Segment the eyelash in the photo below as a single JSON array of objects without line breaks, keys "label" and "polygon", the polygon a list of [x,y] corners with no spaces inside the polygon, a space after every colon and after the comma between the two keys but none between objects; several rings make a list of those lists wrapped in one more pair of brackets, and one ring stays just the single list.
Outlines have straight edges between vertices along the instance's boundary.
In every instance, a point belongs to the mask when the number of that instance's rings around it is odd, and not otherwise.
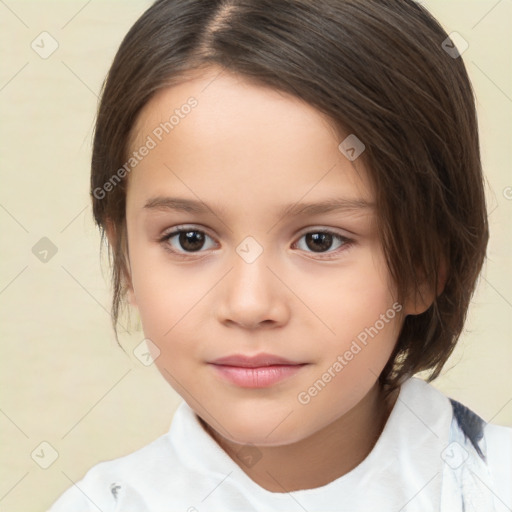
[{"label": "eyelash", "polygon": [[[163,235],[158,241],[164,245],[165,250],[179,257],[186,258],[206,251],[185,252],[177,251],[170,247],[169,241],[176,236],[181,234],[190,232],[199,233],[213,239],[205,231],[191,227],[182,226],[178,226],[171,232]],[[335,232],[325,229],[315,229],[301,234],[299,240],[309,234],[326,234],[331,235],[342,243],[341,247],[334,251],[322,253],[316,253],[312,251],[304,251],[320,256],[321,259],[332,259],[336,256],[321,256],[323,254],[334,254],[334,255],[347,249],[354,243],[354,240],[348,238]]]}]

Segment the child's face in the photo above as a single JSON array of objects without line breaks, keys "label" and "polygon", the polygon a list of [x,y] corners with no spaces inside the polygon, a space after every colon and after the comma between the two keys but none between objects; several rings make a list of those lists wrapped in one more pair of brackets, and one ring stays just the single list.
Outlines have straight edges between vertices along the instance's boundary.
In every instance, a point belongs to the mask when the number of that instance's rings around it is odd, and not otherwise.
[{"label": "child's face", "polygon": [[[338,150],[339,140],[323,115],[299,100],[268,89],[253,86],[225,72],[214,70],[207,76],[159,92],[140,114],[131,151],[138,151],[141,160],[130,173],[127,197],[127,232],[132,285],[131,302],[138,307],[145,334],[161,351],[155,362],[164,377],[205,421],[230,441],[271,446],[292,443],[313,434],[350,410],[373,388],[394,347],[406,309],[397,304],[376,229],[373,195],[360,159],[352,163]],[[232,382],[211,361],[234,354],[253,355],[267,353],[301,364],[275,382]],[[281,216],[284,206],[338,199],[346,200],[345,207],[334,211]],[[206,205],[205,212],[172,210],[170,197]],[[188,238],[184,234],[162,239],[180,227],[191,233]],[[195,107],[181,108],[192,95],[198,101]],[[174,114],[172,130],[160,127]],[[247,378],[248,371],[240,370],[241,379]]]}]

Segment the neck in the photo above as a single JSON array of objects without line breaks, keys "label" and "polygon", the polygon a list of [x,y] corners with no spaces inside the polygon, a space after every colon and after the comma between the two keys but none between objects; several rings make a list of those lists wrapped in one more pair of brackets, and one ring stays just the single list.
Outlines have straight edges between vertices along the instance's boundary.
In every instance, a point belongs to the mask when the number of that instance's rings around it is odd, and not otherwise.
[{"label": "neck", "polygon": [[[362,462],[372,450],[384,427],[398,396],[399,389],[395,390],[389,397],[385,398],[378,380],[375,385],[359,403],[344,415],[314,434],[295,443],[279,446],[257,446],[263,456],[254,467],[240,467],[258,485],[271,492],[288,492],[324,486],[349,472]],[[201,420],[202,425],[207,431],[232,459],[237,462],[236,454],[242,446],[223,437]]]}]

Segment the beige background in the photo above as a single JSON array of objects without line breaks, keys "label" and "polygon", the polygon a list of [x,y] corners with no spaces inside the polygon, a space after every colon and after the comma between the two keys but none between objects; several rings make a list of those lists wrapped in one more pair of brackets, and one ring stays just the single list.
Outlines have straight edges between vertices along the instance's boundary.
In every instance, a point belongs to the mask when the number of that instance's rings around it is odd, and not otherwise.
[{"label": "beige background", "polygon": [[[1,359],[0,433],[1,439],[0,509],[4,511],[42,511],[97,462],[126,454],[146,444],[167,430],[180,399],[152,366],[144,367],[132,352],[144,337],[141,332],[121,336],[126,352],[117,346],[110,326],[108,269],[99,256],[99,235],[92,222],[88,193],[90,146],[98,91],[123,35],[151,2],[147,1],[36,1],[6,0],[0,2],[0,41],[3,62],[0,71],[1,151],[0,229],[2,234],[0,292],[2,354]],[[512,214],[511,134],[512,104],[512,2],[508,0],[429,0],[425,3],[449,32],[457,30],[470,45],[464,56],[478,99],[484,167],[487,175],[491,234],[489,256],[468,319],[467,330],[435,386],[475,410],[487,421],[512,426],[512,242],[511,224]],[[30,46],[42,31],[48,31],[60,47],[44,60]],[[45,264],[31,250],[42,237],[48,237],[58,250]],[[39,466],[51,462],[52,449],[40,443],[48,442],[59,457],[46,470]]]}]

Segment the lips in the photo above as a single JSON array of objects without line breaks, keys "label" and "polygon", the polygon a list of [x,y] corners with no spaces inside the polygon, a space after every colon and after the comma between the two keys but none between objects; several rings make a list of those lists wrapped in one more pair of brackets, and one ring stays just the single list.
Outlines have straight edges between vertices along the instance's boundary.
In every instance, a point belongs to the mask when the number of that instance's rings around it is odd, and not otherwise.
[{"label": "lips", "polygon": [[235,354],[217,359],[210,362],[213,364],[228,366],[233,366],[245,368],[251,368],[264,367],[278,365],[280,366],[287,365],[293,366],[303,364],[296,362],[275,355],[264,353],[251,356],[240,354]]},{"label": "lips", "polygon": [[262,353],[257,355],[251,356],[240,354],[232,355],[214,360],[210,364],[215,372],[221,379],[239,387],[248,388],[266,388],[272,386],[297,374],[307,363],[300,363],[283,358],[275,355]]}]

